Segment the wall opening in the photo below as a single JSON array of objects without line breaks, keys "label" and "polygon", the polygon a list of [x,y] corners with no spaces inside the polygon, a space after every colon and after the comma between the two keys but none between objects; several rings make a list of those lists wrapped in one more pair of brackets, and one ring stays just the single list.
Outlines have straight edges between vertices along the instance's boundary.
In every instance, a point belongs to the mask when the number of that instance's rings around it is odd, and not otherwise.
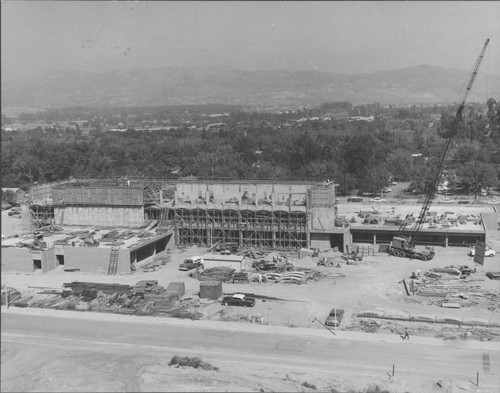
[{"label": "wall opening", "polygon": [[57,261],[59,266],[60,265],[64,265],[65,263],[64,259],[64,255],[56,255]]},{"label": "wall opening", "polygon": [[344,251],[344,234],[340,233],[333,233],[335,234],[330,234],[330,242],[331,248],[339,247],[338,248],[338,250],[342,252]]},{"label": "wall opening", "polygon": [[33,265],[34,269],[33,270],[35,271],[39,269],[42,269],[42,261],[40,260],[33,260]]}]

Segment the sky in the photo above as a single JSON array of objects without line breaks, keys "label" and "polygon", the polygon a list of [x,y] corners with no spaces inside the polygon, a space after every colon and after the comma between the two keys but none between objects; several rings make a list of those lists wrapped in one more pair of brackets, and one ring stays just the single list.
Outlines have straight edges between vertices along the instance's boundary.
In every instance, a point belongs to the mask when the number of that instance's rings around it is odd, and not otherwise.
[{"label": "sky", "polygon": [[483,70],[500,75],[500,2],[490,1],[459,2],[429,1],[372,2],[352,1],[345,2],[313,1],[278,2],[258,1],[245,2],[189,1],[18,1],[2,0],[1,5],[1,62],[2,80],[16,79],[49,73],[55,70],[88,70],[98,72],[136,67],[155,68],[159,67],[222,66],[247,70],[314,70],[347,74],[363,73],[409,67],[424,64],[470,71],[487,37],[491,40],[483,65]]}]

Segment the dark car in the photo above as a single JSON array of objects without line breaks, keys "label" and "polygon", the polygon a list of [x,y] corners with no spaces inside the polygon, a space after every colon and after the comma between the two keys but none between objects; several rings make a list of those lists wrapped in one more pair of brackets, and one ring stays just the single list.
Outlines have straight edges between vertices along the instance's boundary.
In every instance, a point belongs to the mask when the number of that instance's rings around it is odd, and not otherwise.
[{"label": "dark car", "polygon": [[342,309],[331,309],[330,313],[325,322],[326,327],[327,326],[339,326],[341,322],[344,315],[344,310]]},{"label": "dark car", "polygon": [[358,196],[349,196],[347,199],[348,202],[362,202],[363,200],[363,198]]},{"label": "dark car", "polygon": [[256,302],[254,298],[245,296],[246,295],[240,294],[235,294],[231,296],[227,296],[222,299],[222,305],[238,306],[245,307],[252,307],[254,306]]},{"label": "dark car", "polygon": [[201,258],[196,259],[192,258],[191,259],[187,259],[179,266],[179,270],[184,271],[188,271],[197,268],[203,267],[203,259]]}]

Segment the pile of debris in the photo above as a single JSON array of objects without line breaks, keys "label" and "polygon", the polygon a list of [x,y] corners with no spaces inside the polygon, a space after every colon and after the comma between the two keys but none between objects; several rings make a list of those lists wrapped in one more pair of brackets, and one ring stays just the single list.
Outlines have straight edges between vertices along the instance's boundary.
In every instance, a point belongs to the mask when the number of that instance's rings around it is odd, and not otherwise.
[{"label": "pile of debris", "polygon": [[166,289],[154,280],[141,280],[133,286],[126,285],[86,282],[79,282],[65,283],[63,291],[51,290],[40,291],[37,295],[29,294],[19,297],[14,301],[8,300],[12,305],[20,307],[34,307],[88,311],[110,312],[143,315],[159,313],[166,313],[185,295],[185,285],[180,282],[170,283]]},{"label": "pile of debris", "polygon": [[20,292],[14,288],[10,287],[6,287],[8,288],[2,288],[1,295],[1,305],[6,305],[8,300],[9,304],[10,304],[16,301],[22,297],[21,292]]},{"label": "pile of debris", "polygon": [[250,280],[254,282],[265,283],[279,283],[277,282],[286,283],[303,284],[308,282],[309,280],[313,280],[317,281],[326,277],[323,273],[315,270],[310,270],[300,271],[296,271],[288,272],[280,274],[278,273],[270,272],[263,274],[253,274]]},{"label": "pile of debris", "polygon": [[207,269],[201,272],[197,270],[188,274],[192,277],[200,281],[206,281],[211,280],[215,281],[228,282],[232,281],[234,274],[235,270],[236,269],[222,266],[220,267],[215,267]]},{"label": "pile of debris", "polygon": [[444,268],[435,268],[427,270],[422,277],[419,271],[413,272],[408,284],[406,280],[403,281],[407,295],[414,295],[429,298],[431,304],[437,305],[447,308],[458,308],[470,306],[479,306],[491,310],[495,310],[500,307],[500,294],[496,292],[488,291],[483,290],[480,285],[485,279],[481,277],[475,277],[476,269],[472,269],[465,265],[455,266],[452,265]]}]

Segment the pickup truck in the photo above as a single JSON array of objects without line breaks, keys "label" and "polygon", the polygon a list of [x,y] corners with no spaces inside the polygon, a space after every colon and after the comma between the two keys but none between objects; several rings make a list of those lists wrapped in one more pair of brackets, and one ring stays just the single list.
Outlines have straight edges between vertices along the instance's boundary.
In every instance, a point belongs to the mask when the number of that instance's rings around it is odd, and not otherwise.
[{"label": "pickup truck", "polygon": [[188,271],[196,268],[203,267],[203,258],[201,257],[192,257],[188,259],[187,259],[179,266],[179,270],[184,271]]}]

